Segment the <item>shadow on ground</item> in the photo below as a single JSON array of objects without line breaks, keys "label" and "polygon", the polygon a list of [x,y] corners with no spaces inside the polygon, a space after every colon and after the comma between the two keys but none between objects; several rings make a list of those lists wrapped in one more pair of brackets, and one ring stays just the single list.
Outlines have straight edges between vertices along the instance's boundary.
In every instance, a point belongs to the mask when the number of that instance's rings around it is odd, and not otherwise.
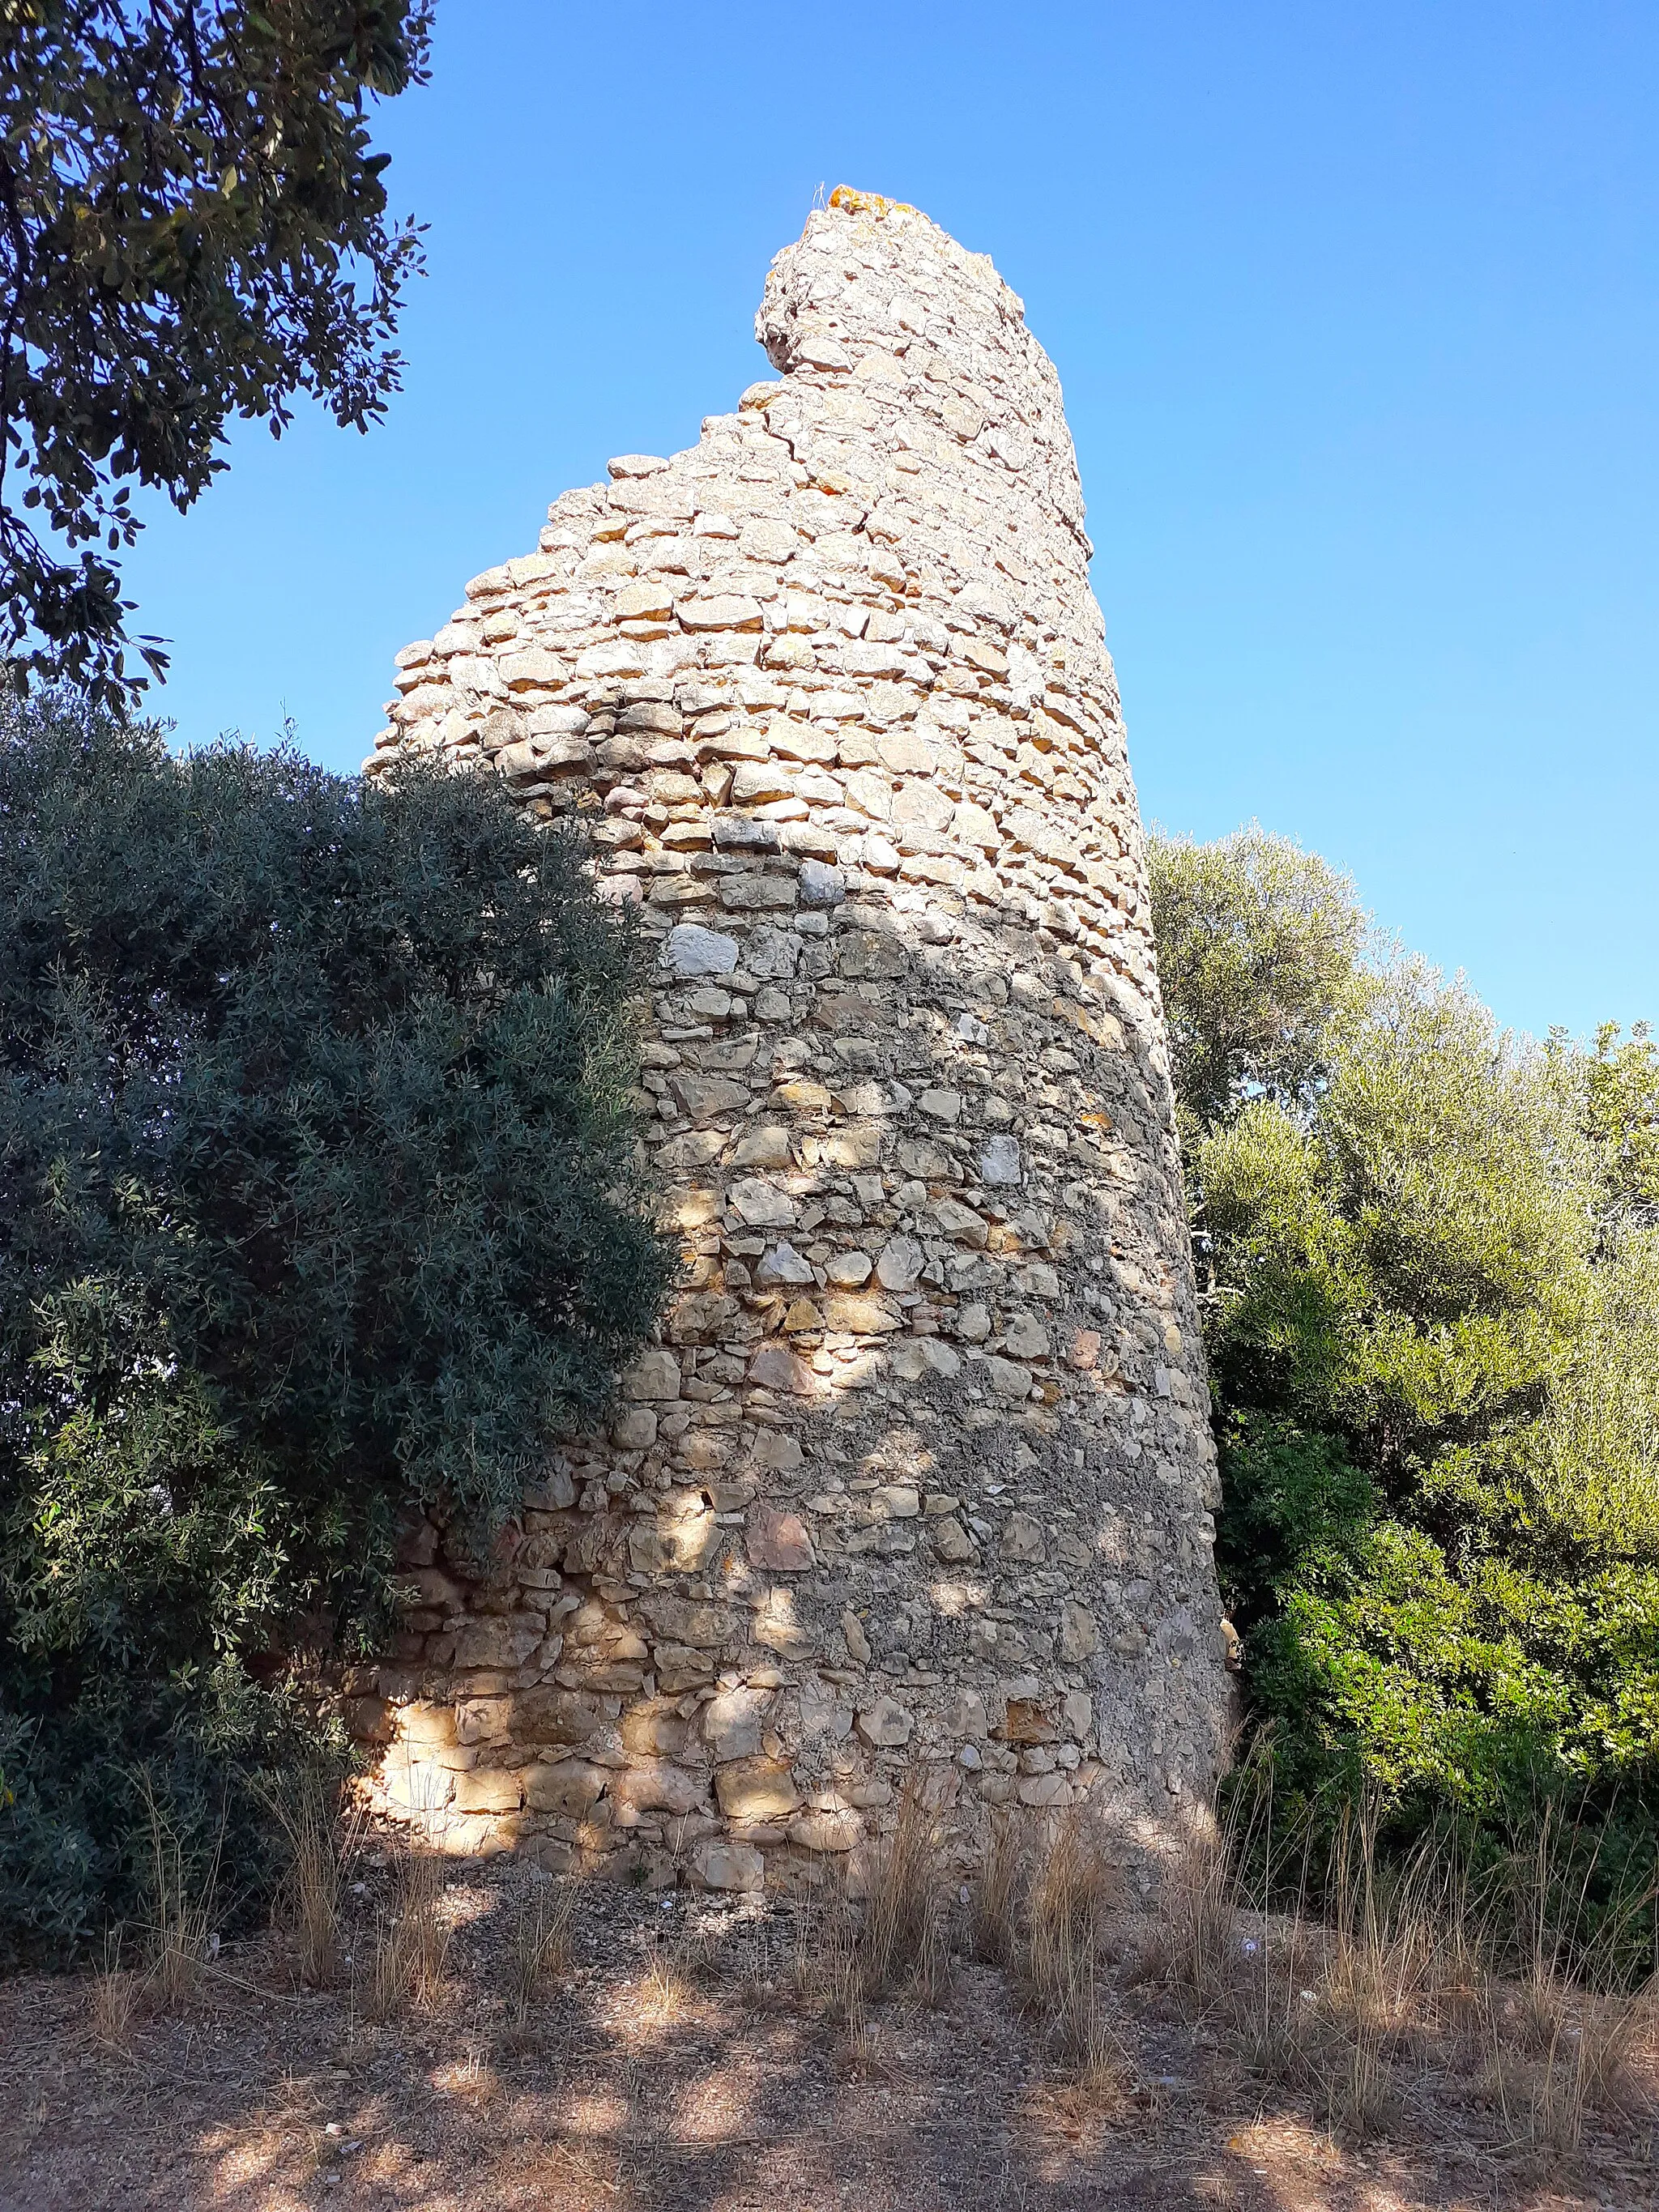
[{"label": "shadow on ground", "polygon": [[0,1987],[0,2212],[396,2208],[407,2212],[797,2212],[848,2204],[863,2212],[1225,2212],[1584,2211],[1659,2205],[1651,2143],[1624,2128],[1553,2172],[1505,2144],[1489,2115],[1443,2104],[1429,2080],[1407,2084],[1376,2140],[1346,2148],[1319,2124],[1307,2096],[1254,2078],[1158,1984],[1131,1972],[1132,1936],[1120,1942],[1111,2065],[1087,2083],[1054,2062],[1000,1972],[959,1959],[937,2004],[898,2001],[872,2009],[860,2033],[820,2009],[796,1979],[802,1924],[787,1909],[594,1885],[581,1894],[568,1961],[520,2019],[510,1995],[514,1926],[535,1888],[529,1869],[458,1869],[443,1901],[450,1939],[432,1999],[373,2020],[367,1978],[379,1905],[372,1881],[353,1902],[352,1954],[332,1990],[301,1990],[276,1940],[228,1949],[178,2011],[141,2014],[116,2048],[94,2034],[91,1977],[26,1978]]}]

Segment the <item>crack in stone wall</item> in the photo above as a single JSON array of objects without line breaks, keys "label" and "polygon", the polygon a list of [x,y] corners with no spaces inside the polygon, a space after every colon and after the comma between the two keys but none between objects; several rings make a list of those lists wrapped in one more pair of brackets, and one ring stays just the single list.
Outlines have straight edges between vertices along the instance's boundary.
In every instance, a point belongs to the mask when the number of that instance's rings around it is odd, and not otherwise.
[{"label": "crack in stone wall", "polygon": [[1230,1704],[1212,1549],[1216,1480],[1137,807],[1057,376],[997,271],[916,211],[842,189],[771,265],[756,330],[777,370],[679,455],[613,459],[608,483],[562,494],[534,552],[475,578],[453,620],[398,656],[398,695],[368,771],[417,750],[501,773],[537,817],[586,822],[608,892],[636,902],[659,949],[640,1097],[686,1265],[654,1344],[628,1374],[611,1431],[557,1454],[493,1560],[469,1561],[434,1518],[408,1547],[415,1598],[393,1654],[348,1684],[352,1723],[383,1749],[381,1802],[464,1852],[520,1848],[553,1866],[611,1852],[739,1890],[871,1846],[909,1776],[968,1832],[978,1806],[1094,1807],[1138,1866],[1200,1802],[1223,1756]]}]

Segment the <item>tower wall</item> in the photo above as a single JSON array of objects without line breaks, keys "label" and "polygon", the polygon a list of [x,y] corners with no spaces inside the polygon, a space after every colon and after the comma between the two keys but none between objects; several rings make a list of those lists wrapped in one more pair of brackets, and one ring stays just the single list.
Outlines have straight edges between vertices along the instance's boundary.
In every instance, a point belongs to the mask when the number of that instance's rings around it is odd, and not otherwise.
[{"label": "tower wall", "polygon": [[939,1807],[1094,1805],[1131,1857],[1155,1843],[1216,1771],[1228,1703],[1212,1547],[1215,1479],[1138,815],[1057,376],[996,270],[914,210],[842,191],[772,265],[756,327],[777,371],[672,459],[631,456],[554,503],[538,550],[475,579],[451,622],[398,656],[398,692],[369,771],[418,749],[500,772],[538,817],[583,819],[611,893],[638,902],[659,956],[643,1053],[647,1141],[685,1256],[683,1279],[608,1431],[557,1455],[487,1568],[449,1554],[437,1523],[422,1524],[408,1554],[418,1597],[393,1656],[352,1685],[362,1732],[385,1743],[385,1800],[467,1852],[516,1845],[559,1865],[582,1852],[678,1861],[712,1886],[749,1888],[813,1855],[856,1853],[890,1820],[908,1773]]}]

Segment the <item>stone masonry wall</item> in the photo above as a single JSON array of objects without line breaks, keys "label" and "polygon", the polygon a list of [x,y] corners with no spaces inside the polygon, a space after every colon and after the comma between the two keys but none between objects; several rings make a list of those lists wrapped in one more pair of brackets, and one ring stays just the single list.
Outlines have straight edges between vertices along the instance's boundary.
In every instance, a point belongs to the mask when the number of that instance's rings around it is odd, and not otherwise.
[{"label": "stone masonry wall", "polygon": [[517,1846],[554,1865],[606,1852],[739,1890],[871,1844],[912,1772],[937,1808],[1092,1805],[1133,1863],[1200,1798],[1223,1755],[1228,1695],[1212,1547],[1215,1479],[1138,816],[1057,377],[998,273],[915,210],[842,190],[772,264],[756,327],[777,371],[679,455],[614,459],[610,481],[556,499],[538,550],[479,576],[434,638],[407,647],[371,773],[414,748],[499,772],[540,819],[582,818],[612,895],[639,902],[660,955],[641,1076],[653,1148],[686,1266],[656,1343],[629,1375],[611,1431],[558,1455],[491,1562],[452,1556],[441,1526],[423,1523],[407,1553],[416,1597],[396,1653],[348,1685],[359,1732],[384,1746],[382,1802],[466,1853]]}]

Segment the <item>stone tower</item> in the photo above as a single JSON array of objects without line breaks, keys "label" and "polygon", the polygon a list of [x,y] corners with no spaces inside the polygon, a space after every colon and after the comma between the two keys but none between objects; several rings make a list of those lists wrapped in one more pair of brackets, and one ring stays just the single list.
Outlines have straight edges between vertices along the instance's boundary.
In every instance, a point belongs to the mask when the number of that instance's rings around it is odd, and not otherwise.
[{"label": "stone tower", "polygon": [[748,1889],[878,1836],[908,1775],[939,1808],[1094,1806],[1133,1862],[1202,1793],[1221,1759],[1228,1698],[1212,1549],[1215,1476],[1136,803],[1057,376],[997,271],[912,209],[841,189],[771,265],[756,330],[777,371],[673,458],[618,457],[606,483],[562,495],[535,550],[475,578],[453,620],[398,656],[398,693],[369,772],[415,749],[499,772],[540,819],[582,818],[612,894],[638,902],[660,958],[644,1051],[642,1105],[685,1267],[655,1345],[636,1364],[610,1431],[558,1455],[487,1570],[447,1555],[441,1528],[423,1525],[408,1556],[419,1596],[393,1659],[353,1686],[361,1730],[383,1745],[386,1799],[467,1852],[518,1845],[551,1864],[609,1851]]}]

